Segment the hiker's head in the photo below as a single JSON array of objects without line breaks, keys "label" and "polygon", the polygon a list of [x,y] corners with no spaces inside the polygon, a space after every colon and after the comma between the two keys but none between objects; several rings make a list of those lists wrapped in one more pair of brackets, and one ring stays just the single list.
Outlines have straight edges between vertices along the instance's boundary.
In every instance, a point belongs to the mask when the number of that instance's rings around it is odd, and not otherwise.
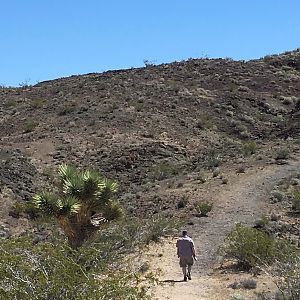
[{"label": "hiker's head", "polygon": [[182,232],[182,236],[187,236],[187,230],[183,230]]}]

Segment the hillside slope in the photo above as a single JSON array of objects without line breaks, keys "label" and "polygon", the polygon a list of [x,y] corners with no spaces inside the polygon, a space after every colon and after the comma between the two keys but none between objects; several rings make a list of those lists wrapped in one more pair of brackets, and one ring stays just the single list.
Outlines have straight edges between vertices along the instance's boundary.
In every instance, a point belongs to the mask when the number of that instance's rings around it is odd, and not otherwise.
[{"label": "hillside slope", "polygon": [[197,59],[141,68],[83,75],[42,82],[33,86],[25,85],[19,88],[0,88],[0,137],[1,143],[0,166],[3,171],[0,175],[0,185],[11,189],[16,200],[28,200],[42,183],[51,183],[53,172],[58,164],[65,162],[101,170],[105,175],[117,179],[120,183],[120,198],[129,211],[142,216],[162,210],[172,214],[178,212],[178,202],[184,198],[188,191],[176,188],[191,176],[199,176],[215,167],[220,166],[223,172],[245,161],[242,151],[244,141],[252,140],[258,145],[258,159],[267,162],[273,158],[275,149],[283,145],[293,151],[299,139],[300,50],[246,62],[227,59]]}]

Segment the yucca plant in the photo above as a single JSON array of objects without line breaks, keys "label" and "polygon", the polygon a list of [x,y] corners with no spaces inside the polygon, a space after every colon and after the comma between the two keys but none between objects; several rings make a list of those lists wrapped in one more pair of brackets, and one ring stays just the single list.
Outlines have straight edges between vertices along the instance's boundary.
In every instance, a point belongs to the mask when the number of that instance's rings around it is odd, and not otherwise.
[{"label": "yucca plant", "polygon": [[34,205],[39,211],[43,215],[54,217],[57,219],[59,225],[67,236],[69,243],[72,248],[78,248],[102,226],[108,222],[122,217],[123,211],[119,203],[111,197],[117,190],[117,182],[101,177],[98,172],[91,170],[87,170],[81,171],[74,167],[69,165],[61,165],[58,170],[59,178],[59,191],[56,195],[48,192],[42,192],[34,196],[32,200]]}]

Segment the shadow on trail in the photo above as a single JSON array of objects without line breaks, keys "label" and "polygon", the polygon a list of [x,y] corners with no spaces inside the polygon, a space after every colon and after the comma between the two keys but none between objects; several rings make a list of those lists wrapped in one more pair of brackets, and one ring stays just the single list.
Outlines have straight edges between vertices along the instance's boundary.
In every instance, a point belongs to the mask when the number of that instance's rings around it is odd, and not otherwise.
[{"label": "shadow on trail", "polygon": [[186,282],[183,280],[179,280],[168,279],[160,281],[160,283],[175,283]]}]

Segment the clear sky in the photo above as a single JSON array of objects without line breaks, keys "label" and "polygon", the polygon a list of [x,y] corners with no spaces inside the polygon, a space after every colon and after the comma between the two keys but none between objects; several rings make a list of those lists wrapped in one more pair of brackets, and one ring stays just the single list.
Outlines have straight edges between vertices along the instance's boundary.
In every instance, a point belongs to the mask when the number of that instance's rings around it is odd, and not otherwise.
[{"label": "clear sky", "polygon": [[120,69],[143,66],[143,61],[147,60],[159,63],[184,60],[191,57],[196,58],[206,56],[211,58],[218,57],[230,57],[236,59],[245,59],[258,58],[268,54],[279,53],[300,47],[300,0],[100,0],[0,0],[0,84],[16,86],[28,80],[32,84],[45,80],[71,75],[105,71],[111,69]]}]

